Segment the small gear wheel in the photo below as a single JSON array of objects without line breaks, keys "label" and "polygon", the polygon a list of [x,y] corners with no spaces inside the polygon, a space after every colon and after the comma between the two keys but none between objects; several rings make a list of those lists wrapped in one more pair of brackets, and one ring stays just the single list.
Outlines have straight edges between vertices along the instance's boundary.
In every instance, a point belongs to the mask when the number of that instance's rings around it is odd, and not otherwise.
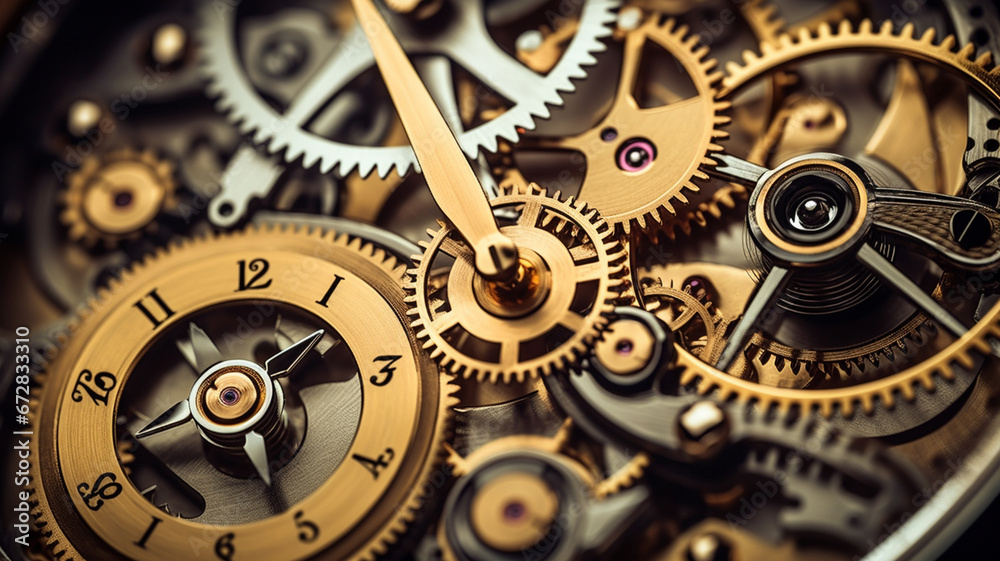
[{"label": "small gear wheel", "polygon": [[415,258],[418,266],[410,271],[411,280],[407,288],[412,326],[428,351],[453,373],[482,380],[509,382],[563,368],[576,359],[600,333],[626,284],[626,253],[610,226],[601,219],[596,211],[580,201],[547,196],[534,184],[528,193],[507,192],[491,202],[503,232],[516,243],[521,253],[518,277],[508,282],[490,282],[476,274],[472,251],[452,226],[444,224],[438,232],[429,231],[432,241],[423,243],[425,254]]},{"label": "small gear wheel", "polygon": [[136,238],[144,232],[152,232],[156,226],[155,219],[161,212],[176,208],[174,170],[172,162],[158,158],[151,150],[139,151],[127,148],[101,156],[88,157],[80,167],[69,176],[62,200],[64,208],[59,218],[68,229],[68,239],[93,247],[101,242],[109,249],[124,240]]}]

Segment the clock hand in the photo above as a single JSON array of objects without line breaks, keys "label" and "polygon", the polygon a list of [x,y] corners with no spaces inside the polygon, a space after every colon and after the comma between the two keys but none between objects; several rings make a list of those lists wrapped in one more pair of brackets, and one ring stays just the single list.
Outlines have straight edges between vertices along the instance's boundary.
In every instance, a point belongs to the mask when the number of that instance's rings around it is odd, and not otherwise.
[{"label": "clock hand", "polygon": [[512,241],[500,232],[480,182],[457,140],[410,61],[372,0],[351,0],[360,24],[366,33],[377,63],[433,197],[440,208],[473,250],[477,273],[488,279],[508,278],[516,274],[518,266],[518,250]]}]

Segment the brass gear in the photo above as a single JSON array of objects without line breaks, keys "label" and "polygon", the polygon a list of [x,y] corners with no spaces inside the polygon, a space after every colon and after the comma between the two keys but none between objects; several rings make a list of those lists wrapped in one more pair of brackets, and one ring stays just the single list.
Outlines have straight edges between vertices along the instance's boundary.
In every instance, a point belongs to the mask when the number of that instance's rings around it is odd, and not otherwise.
[{"label": "brass gear", "polygon": [[[494,382],[524,381],[526,377],[548,374],[554,369],[567,367],[598,337],[625,286],[626,254],[613,229],[583,202],[549,196],[532,184],[529,193],[506,192],[490,202],[495,211],[515,212],[518,218],[501,220],[501,230],[518,245],[521,255],[536,276],[537,284],[523,301],[506,300],[476,274],[471,251],[453,227],[445,224],[438,232],[429,231],[431,242],[422,242],[425,254],[415,258],[417,266],[409,272],[408,297],[412,326],[432,356],[453,374]],[[443,266],[439,261],[453,259],[453,263]]]},{"label": "brass gear", "polygon": [[[405,271],[390,255],[356,238],[315,230],[266,226],[179,242],[134,265],[84,305],[59,353],[46,369],[45,391],[33,395],[32,426],[48,437],[32,439],[33,519],[51,557],[62,560],[183,558],[190,554],[189,536],[210,550],[225,538],[225,545],[271,558],[280,551],[283,558],[371,560],[384,553],[416,517],[433,470],[444,460],[444,440],[449,427],[456,386],[427,359],[407,326],[402,282]],[[367,407],[382,412],[361,420],[353,442],[367,442],[370,455],[390,444],[398,461],[384,468],[381,479],[346,459],[320,487],[291,508],[252,523],[214,527],[167,515],[130,483],[114,430],[100,431],[94,427],[115,426],[115,412],[129,373],[160,328],[149,329],[151,317],[137,312],[134,302],[148,296],[154,286],[171,311],[161,323],[168,328],[197,311],[225,302],[271,300],[299,307],[336,326],[340,336],[368,354],[387,345],[406,347],[407,355],[393,365],[398,371],[392,384],[380,379],[382,363],[359,362]],[[250,254],[269,259],[274,282],[248,291],[232,291],[237,270],[218,266],[221,260]],[[97,381],[81,390],[79,373],[84,366],[118,374],[116,382]],[[296,539],[295,527],[305,512],[319,539]],[[343,279],[328,308],[320,301],[335,273]],[[100,506],[76,492],[80,481],[93,485]],[[152,516],[157,548],[146,551],[144,535]],[[363,315],[388,326],[372,337],[369,324],[357,321]],[[336,500],[346,488],[360,490],[357,498]],[[119,486],[117,492],[104,493],[99,481]],[[100,344],[110,331],[115,335],[114,345]]]},{"label": "brass gear", "polygon": [[109,249],[124,240],[137,238],[144,232],[151,232],[155,229],[157,216],[176,207],[174,167],[170,161],[160,159],[152,150],[138,151],[130,147],[100,156],[87,157],[80,167],[69,174],[65,191],[62,195],[63,210],[59,218],[67,228],[69,240],[93,247],[101,242]]},{"label": "brass gear", "polygon": [[[581,134],[557,138],[526,141],[525,149],[570,150],[583,154],[588,165],[578,196],[600,212],[603,218],[617,230],[629,233],[633,227],[644,230],[674,219],[678,213],[675,205],[688,203],[684,191],[696,192],[700,189],[693,181],[708,179],[699,166],[712,164],[708,152],[722,149],[715,142],[727,134],[719,128],[730,120],[721,113],[729,104],[715,99],[715,88],[723,75],[715,69],[716,61],[707,59],[708,47],[697,48],[698,37],[688,35],[688,29],[658,15],[647,15],[634,30],[616,30],[616,36],[623,40],[623,58],[618,87],[610,108],[597,124]],[[647,42],[655,43],[676,59],[693,84],[696,94],[688,99],[671,99],[668,104],[652,107],[641,107],[634,96],[643,51]]]},{"label": "brass gear", "polygon": [[728,97],[757,78],[795,62],[817,56],[835,53],[868,52],[890,53],[928,63],[951,68],[972,82],[985,93],[995,97],[1000,87],[1000,71],[992,67],[992,55],[985,52],[975,59],[976,47],[971,43],[956,51],[956,38],[952,34],[935,44],[935,30],[931,28],[916,38],[914,24],[906,24],[897,35],[894,31],[892,21],[885,21],[877,30],[871,20],[865,19],[856,28],[848,21],[842,21],[835,30],[829,23],[821,23],[813,33],[807,28],[801,29],[797,35],[782,35],[777,41],[761,44],[761,54],[745,50],[743,65],[731,61],[726,67],[726,76],[722,81],[720,97]]},{"label": "brass gear", "polygon": [[[996,305],[982,316],[966,333],[933,356],[900,372],[847,387],[823,389],[776,388],[741,379],[720,371],[700,360],[688,351],[678,346],[678,364],[684,369],[681,384],[695,384],[700,393],[718,392],[720,398],[756,403],[764,409],[775,407],[784,412],[798,406],[804,411],[817,411],[825,417],[831,417],[838,411],[846,418],[858,411],[866,415],[874,413],[876,402],[891,410],[899,400],[914,401],[921,390],[932,392],[938,383],[954,380],[954,365],[970,367],[976,356],[991,355],[991,343],[1000,341],[1000,305]],[[744,65],[730,63],[720,96],[730,96],[754,80],[804,59],[831,54],[864,52],[887,53],[949,69],[972,84],[979,92],[994,100],[1000,100],[1000,66],[993,67],[991,54],[986,52],[977,57],[975,46],[970,44],[956,51],[956,39],[949,35],[938,43],[934,41],[934,30],[930,29],[918,38],[912,24],[907,24],[897,35],[890,20],[877,29],[870,20],[864,20],[855,29],[850,22],[842,22],[835,31],[829,24],[820,24],[814,32],[802,28],[797,36],[784,35],[775,43],[761,45],[761,53],[744,52]]]}]

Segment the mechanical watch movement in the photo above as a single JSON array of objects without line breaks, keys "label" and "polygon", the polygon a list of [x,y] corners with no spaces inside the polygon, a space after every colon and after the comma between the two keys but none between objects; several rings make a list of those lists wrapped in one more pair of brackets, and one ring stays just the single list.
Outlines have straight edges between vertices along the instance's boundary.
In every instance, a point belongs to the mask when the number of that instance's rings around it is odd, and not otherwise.
[{"label": "mechanical watch movement", "polygon": [[1000,516],[1000,71],[1000,8],[986,0],[157,0],[13,0],[0,4],[0,126],[0,386],[4,392],[0,553],[12,561],[194,560],[513,561],[945,560],[994,557],[991,531]]}]

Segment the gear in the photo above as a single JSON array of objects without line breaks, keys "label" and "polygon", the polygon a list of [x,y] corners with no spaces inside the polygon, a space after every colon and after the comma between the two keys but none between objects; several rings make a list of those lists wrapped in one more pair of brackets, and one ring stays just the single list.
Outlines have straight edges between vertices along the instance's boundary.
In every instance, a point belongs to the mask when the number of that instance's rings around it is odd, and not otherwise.
[{"label": "gear", "polygon": [[[661,235],[673,240],[679,231],[689,235],[695,226],[705,226],[711,218],[720,218],[725,209],[735,208],[740,200],[745,200],[748,194],[744,186],[733,184],[718,188],[702,197],[692,191],[693,186],[677,185],[661,193],[662,185],[648,183],[652,178],[646,178],[647,196],[639,197],[642,207],[630,210],[640,214],[636,217],[615,214],[616,205],[632,205],[635,198],[629,197],[628,202],[613,195],[618,192],[597,180],[613,176],[631,184],[643,177],[624,172],[617,164],[615,155],[604,157],[591,153],[609,143],[599,138],[615,116],[616,123],[624,121],[626,115],[646,118],[658,109],[666,110],[665,106],[650,108],[639,108],[625,86],[620,86],[615,105],[599,125],[580,135],[564,139],[543,140],[534,145],[529,137],[517,149],[530,151],[545,148],[559,148],[564,141],[565,147],[581,151],[587,156],[588,169],[579,195],[596,207],[609,222],[618,223],[628,232],[634,224],[644,229],[655,239]],[[704,51],[685,36],[686,30],[670,20],[658,27],[655,16],[648,18],[643,25],[622,24],[626,20],[643,21],[643,12],[678,14],[686,10],[684,6],[655,1],[633,2],[620,12],[617,36],[625,39],[626,50],[630,48],[628,36],[634,34],[632,51],[626,51],[625,63],[636,63],[645,41],[653,41],[662,46],[683,65],[685,71],[695,82],[704,100],[711,99],[710,89],[717,84],[717,74],[709,74],[713,61],[703,61]],[[777,39],[784,22],[777,18],[775,7],[761,0],[750,0],[738,12],[760,43]],[[514,164],[513,148],[504,144],[500,150],[507,153],[495,172],[502,177],[500,185],[523,185],[527,183]],[[659,101],[665,103],[676,96],[658,84],[650,84],[659,88]],[[646,123],[629,118],[628,125],[655,128],[655,122]],[[693,200],[687,205],[673,210],[672,198],[682,202],[689,196]],[[657,205],[644,204],[655,199],[662,203],[658,211],[649,210]],[[604,202],[605,195],[595,194],[598,190],[614,198],[614,202]],[[708,127],[721,126],[726,122],[717,114],[718,121]],[[692,150],[691,142],[684,142],[682,153]],[[702,176],[695,170],[686,179]],[[678,165],[687,165],[683,158],[678,158]],[[722,138],[725,134],[716,130],[717,138]],[[631,31],[622,30],[621,25],[629,27]],[[649,228],[655,222],[659,229]],[[686,186],[689,194],[681,193]],[[679,196],[671,197],[671,192],[676,192]],[[662,132],[670,127],[659,127]]]},{"label": "gear", "polygon": [[642,477],[649,462],[648,456],[642,453],[632,456],[610,475],[606,474],[601,467],[594,465],[594,460],[586,454],[581,454],[572,446],[574,426],[571,418],[567,418],[558,432],[552,437],[533,435],[513,435],[494,440],[468,454],[465,458],[453,450],[449,451],[448,462],[454,469],[454,475],[460,476],[468,473],[493,456],[507,451],[529,449],[567,456],[578,464],[590,485],[592,493],[599,498],[603,498],[631,487]]},{"label": "gear", "polygon": [[[47,366],[46,388],[32,412],[32,425],[53,435],[51,440],[32,440],[34,519],[52,557],[63,559],[105,558],[113,547],[120,555],[139,560],[188,556],[192,546],[231,552],[238,549],[253,557],[370,560],[383,553],[406,530],[424,501],[423,486],[442,459],[455,386],[423,354],[406,325],[402,269],[393,258],[355,238],[306,230],[266,227],[179,243],[135,265],[83,307],[63,351]],[[277,511],[246,495],[239,512],[232,511],[230,486],[214,499],[231,522],[208,522],[212,488],[197,487],[206,504],[197,516],[162,516],[172,506],[154,497],[155,487],[140,493],[128,470],[131,453],[122,454],[120,431],[134,432],[134,424],[118,425],[116,415],[132,416],[137,405],[130,381],[134,370],[144,373],[174,362],[184,369],[212,363],[208,370],[231,363],[253,366],[248,360],[231,360],[231,338],[218,348],[196,323],[249,303],[251,323],[286,311],[327,327],[312,334],[312,343],[291,363],[286,362],[287,346],[266,362],[268,378],[284,377],[301,362],[311,379],[289,378],[265,391],[276,400],[295,391],[295,401],[305,407],[313,398],[295,388],[300,384],[315,392],[336,383],[322,349],[347,348],[357,366],[344,382],[364,387],[364,406],[342,460],[331,464],[331,439],[320,439],[309,453],[307,437],[287,463],[270,457],[276,483],[297,462],[330,466],[314,480],[317,489],[300,488],[310,473],[288,475],[281,492],[290,505]],[[220,485],[243,485],[242,495],[259,494],[260,479],[235,476],[216,463],[229,460],[207,449],[201,467],[218,467]],[[344,430],[344,424],[322,422],[326,402],[310,410],[309,431]],[[204,402],[212,415],[229,414],[219,407],[254,393],[222,390],[218,401]],[[150,439],[143,446],[177,473],[177,463]],[[275,327],[277,339],[295,332],[296,327],[280,316]],[[245,279],[238,259],[257,259]],[[178,346],[156,355],[157,345],[173,338]],[[157,434],[159,439],[182,430],[173,423]],[[116,334],[114,346],[103,339],[110,329]],[[356,322],[362,315],[379,327]],[[191,339],[175,339],[177,334],[190,332]],[[196,441],[201,433],[189,424]],[[297,527],[301,533],[277,531]],[[382,354],[395,349],[399,356]]]},{"label": "gear", "polygon": [[[537,186],[531,185],[531,192],[523,194],[507,192],[491,202],[495,211],[515,212],[518,217],[501,220],[501,231],[510,237],[521,250],[521,274],[513,286],[485,281],[475,273],[471,252],[452,226],[444,225],[425,246],[407,288],[413,327],[429,352],[451,372],[482,380],[510,382],[565,367],[583,353],[605,325],[620,292],[625,289],[626,253],[610,227],[585,203],[546,196]],[[455,262],[439,270],[452,257]]]},{"label": "gear", "polygon": [[[305,123],[326,106],[327,101],[354,78],[375,65],[370,50],[357,51],[357,46],[367,44],[359,27],[351,27],[329,59],[330,65],[316,72],[317,78],[305,86],[308,92],[322,92],[320,99],[293,100],[291,109],[284,114],[278,113],[252,87],[238,62],[235,10],[218,11],[214,3],[206,0],[200,9],[202,52],[210,82],[208,90],[244,134],[251,134],[255,142],[265,145],[271,153],[283,153],[285,161],[292,162],[301,158],[304,167],[318,166],[323,173],[334,170],[344,177],[355,170],[364,178],[374,170],[383,178],[394,169],[403,176],[417,163],[409,146],[359,146],[328,139],[305,128]],[[594,54],[607,48],[601,40],[612,33],[608,26],[614,19],[619,0],[589,0],[583,4],[576,33],[555,67],[544,75],[528,70],[517,60],[504,53],[485,32],[483,22],[485,18],[479,2],[455,2],[457,33],[443,33],[436,39],[426,39],[398,29],[403,46],[411,53],[443,53],[510,101],[512,105],[494,119],[457,134],[465,153],[474,159],[482,149],[495,152],[499,139],[516,141],[523,132],[534,128],[536,119],[549,117],[551,106],[560,105],[564,94],[575,90],[574,80],[585,77],[585,67],[595,62]]]},{"label": "gear", "polygon": [[[786,411],[796,407],[806,411],[818,410],[826,418],[839,414],[848,419],[857,411],[869,416],[877,410],[876,403],[885,409],[893,409],[899,401],[913,402],[921,391],[932,392],[939,383],[953,381],[959,371],[971,368],[983,357],[991,353],[991,343],[1000,338],[1000,305],[984,313],[966,333],[922,362],[881,378],[839,388],[805,389],[772,387],[721,372],[697,358],[686,349],[678,347],[678,363],[685,369],[682,384],[695,384],[701,393],[717,391],[720,398],[755,402],[764,408],[774,407]],[[721,93],[725,97],[732,96],[753,81],[799,61],[813,57],[858,52],[887,53],[950,69],[964,78],[990,99],[1000,100],[1000,68],[992,67],[992,58],[987,52],[974,59],[975,48],[972,44],[956,51],[956,40],[950,36],[935,44],[932,28],[917,39],[912,25],[905,26],[899,34],[894,33],[892,22],[886,22],[876,31],[871,21],[865,20],[854,29],[849,22],[843,22],[835,31],[827,24],[820,25],[813,34],[805,28],[795,37],[785,35],[775,43],[761,45],[761,54],[745,52],[743,66],[733,63],[728,66]],[[858,348],[851,359],[855,362],[869,360],[869,355],[884,355],[914,336],[923,322],[913,320],[899,331],[884,338],[881,349]]]},{"label": "gear", "polygon": [[158,158],[151,150],[124,149],[101,156],[91,156],[68,177],[66,189],[62,197],[64,208],[60,216],[62,223],[67,226],[69,239],[93,247],[100,241],[109,249],[124,240],[137,238],[144,232],[154,231],[158,214],[176,208],[174,170],[173,163]]},{"label": "gear", "polygon": [[[643,230],[678,215],[674,205],[688,202],[684,191],[697,192],[694,179],[708,179],[698,166],[711,163],[707,152],[722,149],[714,142],[727,134],[717,128],[729,121],[722,113],[729,103],[715,100],[715,86],[722,77],[721,72],[714,72],[715,60],[705,60],[708,48],[697,48],[698,36],[688,36],[688,28],[653,15],[629,31],[619,29],[617,33],[624,38],[622,68],[615,98],[606,115],[594,126],[582,134],[554,139],[531,139],[523,149],[572,150],[585,155],[588,166],[578,195],[600,212],[604,219],[626,234],[635,226]],[[667,91],[667,104],[649,107],[641,106],[634,93],[640,80],[640,63],[647,43],[657,44],[676,59],[694,87],[694,96],[686,97]]]},{"label": "gear", "polygon": [[[740,315],[740,309],[755,285],[753,278],[740,268],[700,263],[646,267],[639,273],[644,307],[653,312],[680,336],[678,343],[705,362],[713,365],[721,352],[729,325]],[[757,333],[750,339],[745,359],[732,369],[741,378],[756,378],[760,380],[780,380],[780,387],[804,387],[831,378],[839,383],[854,371],[862,373],[897,361],[936,336],[934,325],[921,314],[915,314],[906,322],[882,337],[854,347],[823,351],[794,348]],[[713,304],[712,299],[717,299],[726,304],[724,308]],[[797,378],[803,372],[810,375]]]}]

